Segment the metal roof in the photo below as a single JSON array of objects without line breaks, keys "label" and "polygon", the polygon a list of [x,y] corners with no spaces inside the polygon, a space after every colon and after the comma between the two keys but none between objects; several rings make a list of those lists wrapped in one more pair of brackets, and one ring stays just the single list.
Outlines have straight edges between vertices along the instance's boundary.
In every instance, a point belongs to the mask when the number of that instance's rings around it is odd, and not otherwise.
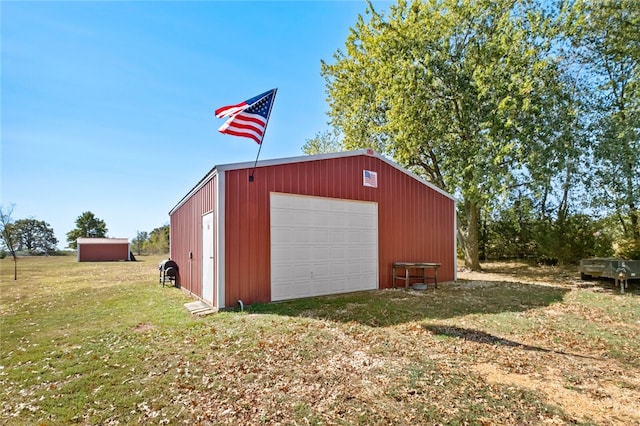
[{"label": "metal roof", "polygon": [[78,238],[77,241],[78,244],[128,244],[129,240],[126,238]]},{"label": "metal roof", "polygon": [[252,161],[248,162],[216,165],[169,211],[169,216],[194,194],[215,176],[221,172],[230,170],[247,169],[253,168],[255,163],[255,168],[314,161],[365,155],[375,157],[381,160],[402,172],[410,176],[439,193],[449,198],[454,201],[457,201],[455,197],[442,189],[431,183],[414,173],[402,167],[388,158],[377,153],[371,149],[362,149],[358,150],[333,153],[281,158],[277,159],[261,160],[256,163]]}]

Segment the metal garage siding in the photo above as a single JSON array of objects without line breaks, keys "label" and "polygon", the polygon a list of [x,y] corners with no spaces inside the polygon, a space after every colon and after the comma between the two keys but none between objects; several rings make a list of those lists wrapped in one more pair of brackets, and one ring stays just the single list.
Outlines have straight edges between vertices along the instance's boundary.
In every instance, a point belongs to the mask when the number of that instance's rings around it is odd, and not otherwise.
[{"label": "metal garage siding", "polygon": [[78,261],[82,262],[89,261],[118,261],[129,260],[130,247],[128,241],[121,243],[108,242],[102,243],[96,242],[78,243]]},{"label": "metal garage siding", "polygon": [[[178,264],[179,272],[179,286],[202,298],[202,215],[214,210],[217,175],[212,178],[196,191],[170,215],[170,226],[171,258]],[[216,302],[215,279],[214,273],[214,306]],[[189,259],[189,252],[193,254]],[[217,259],[217,253],[213,254]],[[214,252],[216,247],[214,243]]]},{"label": "metal garage siding", "polygon": [[270,295],[269,234],[269,194],[267,183],[262,174],[256,169],[254,182],[247,182],[251,170],[235,170],[226,172],[225,183],[226,188],[225,215],[225,306],[234,306],[239,299],[248,304],[258,301],[265,302],[270,301]]},{"label": "metal garage siding", "polygon": [[[277,192],[379,202],[379,262],[380,288],[392,287],[391,265],[395,261],[426,261],[443,263],[438,276],[440,280],[453,280],[455,275],[454,201],[375,156],[359,155],[260,167],[255,169],[254,182],[247,182],[252,169],[225,170],[225,248],[225,306],[234,306],[240,298],[246,304],[270,301],[270,281],[269,192]],[[362,173],[364,169],[378,172],[378,189],[362,186]]]},{"label": "metal garage siding", "polygon": [[439,279],[445,281],[455,279],[455,202],[448,197],[432,189],[428,188],[422,183],[403,173],[391,173],[388,169],[393,167],[387,164],[382,164],[382,173],[378,172],[379,189],[384,189],[380,194],[379,204],[380,226],[380,284],[382,288],[392,286],[391,264],[395,261],[420,261],[437,262],[442,264],[439,273]]}]

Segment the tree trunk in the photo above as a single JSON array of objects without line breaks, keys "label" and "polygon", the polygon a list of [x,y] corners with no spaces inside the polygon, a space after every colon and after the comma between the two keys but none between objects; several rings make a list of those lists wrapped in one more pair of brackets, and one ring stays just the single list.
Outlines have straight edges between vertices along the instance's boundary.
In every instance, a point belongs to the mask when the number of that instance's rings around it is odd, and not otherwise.
[{"label": "tree trunk", "polygon": [[632,238],[636,241],[640,241],[640,229],[638,209],[636,207],[633,196],[634,192],[632,176],[633,174],[633,165],[628,163],[627,170],[627,175],[626,179],[627,187],[627,191],[629,202],[628,204],[629,208],[629,214],[631,225],[631,234]]},{"label": "tree trunk", "polygon": [[464,254],[465,267],[473,271],[481,271],[479,260],[479,214],[480,210],[476,202],[464,201],[464,207],[467,220],[466,233],[459,232],[461,246]]},{"label": "tree trunk", "polygon": [[479,245],[479,259],[483,261],[487,261],[487,246],[488,238],[487,219],[485,214],[480,221],[480,229],[479,234],[480,238]]}]

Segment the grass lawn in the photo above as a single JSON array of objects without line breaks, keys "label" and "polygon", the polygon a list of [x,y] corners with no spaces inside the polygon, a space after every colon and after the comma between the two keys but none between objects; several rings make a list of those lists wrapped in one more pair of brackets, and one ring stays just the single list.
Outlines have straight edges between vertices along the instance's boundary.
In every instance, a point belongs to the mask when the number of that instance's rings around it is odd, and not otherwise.
[{"label": "grass lawn", "polygon": [[19,259],[17,281],[13,280],[13,260],[0,260],[0,423],[9,425],[128,424],[291,424],[385,425],[446,424],[454,425],[533,424],[640,425],[640,283],[634,281],[626,294],[620,296],[611,283],[580,282],[575,271],[514,264],[486,264],[484,273],[460,273],[458,283],[442,283],[437,290],[422,291],[385,290],[250,306],[243,312],[223,312],[203,317],[193,316],[182,306],[191,300],[177,289],[158,285],[158,264],[162,256],[138,256],[139,262],[77,263],[75,256]]}]

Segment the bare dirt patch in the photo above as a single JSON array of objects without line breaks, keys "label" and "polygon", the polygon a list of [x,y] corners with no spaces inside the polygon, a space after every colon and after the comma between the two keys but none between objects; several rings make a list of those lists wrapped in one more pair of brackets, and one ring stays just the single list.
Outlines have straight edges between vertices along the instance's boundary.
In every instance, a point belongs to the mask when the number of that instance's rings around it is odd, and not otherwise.
[{"label": "bare dirt patch", "polygon": [[[638,403],[636,390],[619,386],[619,383],[612,382],[612,377],[587,377],[576,383],[568,383],[565,376],[567,372],[553,366],[548,366],[544,369],[538,367],[535,374],[520,374],[501,370],[498,363],[483,363],[473,366],[473,371],[481,375],[490,383],[523,387],[542,393],[568,413],[580,419],[592,419],[601,424],[617,424],[621,425],[640,424],[640,409]],[[624,376],[619,379],[631,382],[638,380],[633,378]]]},{"label": "bare dirt patch", "polygon": [[153,324],[145,323],[138,323],[133,329],[134,332],[139,333],[144,333],[152,330],[156,328]]},{"label": "bare dirt patch", "polygon": [[[594,422],[603,425],[640,425],[640,360],[637,347],[632,336],[638,336],[640,321],[634,318],[630,321],[622,314],[618,314],[609,307],[586,306],[579,302],[581,292],[609,292],[620,306],[636,301],[617,294],[614,287],[608,282],[595,282],[585,286],[575,269],[554,267],[535,267],[525,264],[496,264],[485,265],[484,272],[460,271],[458,277],[463,280],[460,285],[476,286],[514,282],[563,287],[570,290],[564,302],[521,314],[540,325],[535,331],[511,336],[509,342],[517,339],[517,344],[501,345],[498,339],[494,345],[484,345],[487,352],[482,361],[468,367],[489,383],[523,388],[544,394],[550,402],[556,404],[578,421]],[[623,355],[615,360],[610,356],[610,341],[619,338]],[[573,327],[562,327],[563,321],[573,321]]]}]

